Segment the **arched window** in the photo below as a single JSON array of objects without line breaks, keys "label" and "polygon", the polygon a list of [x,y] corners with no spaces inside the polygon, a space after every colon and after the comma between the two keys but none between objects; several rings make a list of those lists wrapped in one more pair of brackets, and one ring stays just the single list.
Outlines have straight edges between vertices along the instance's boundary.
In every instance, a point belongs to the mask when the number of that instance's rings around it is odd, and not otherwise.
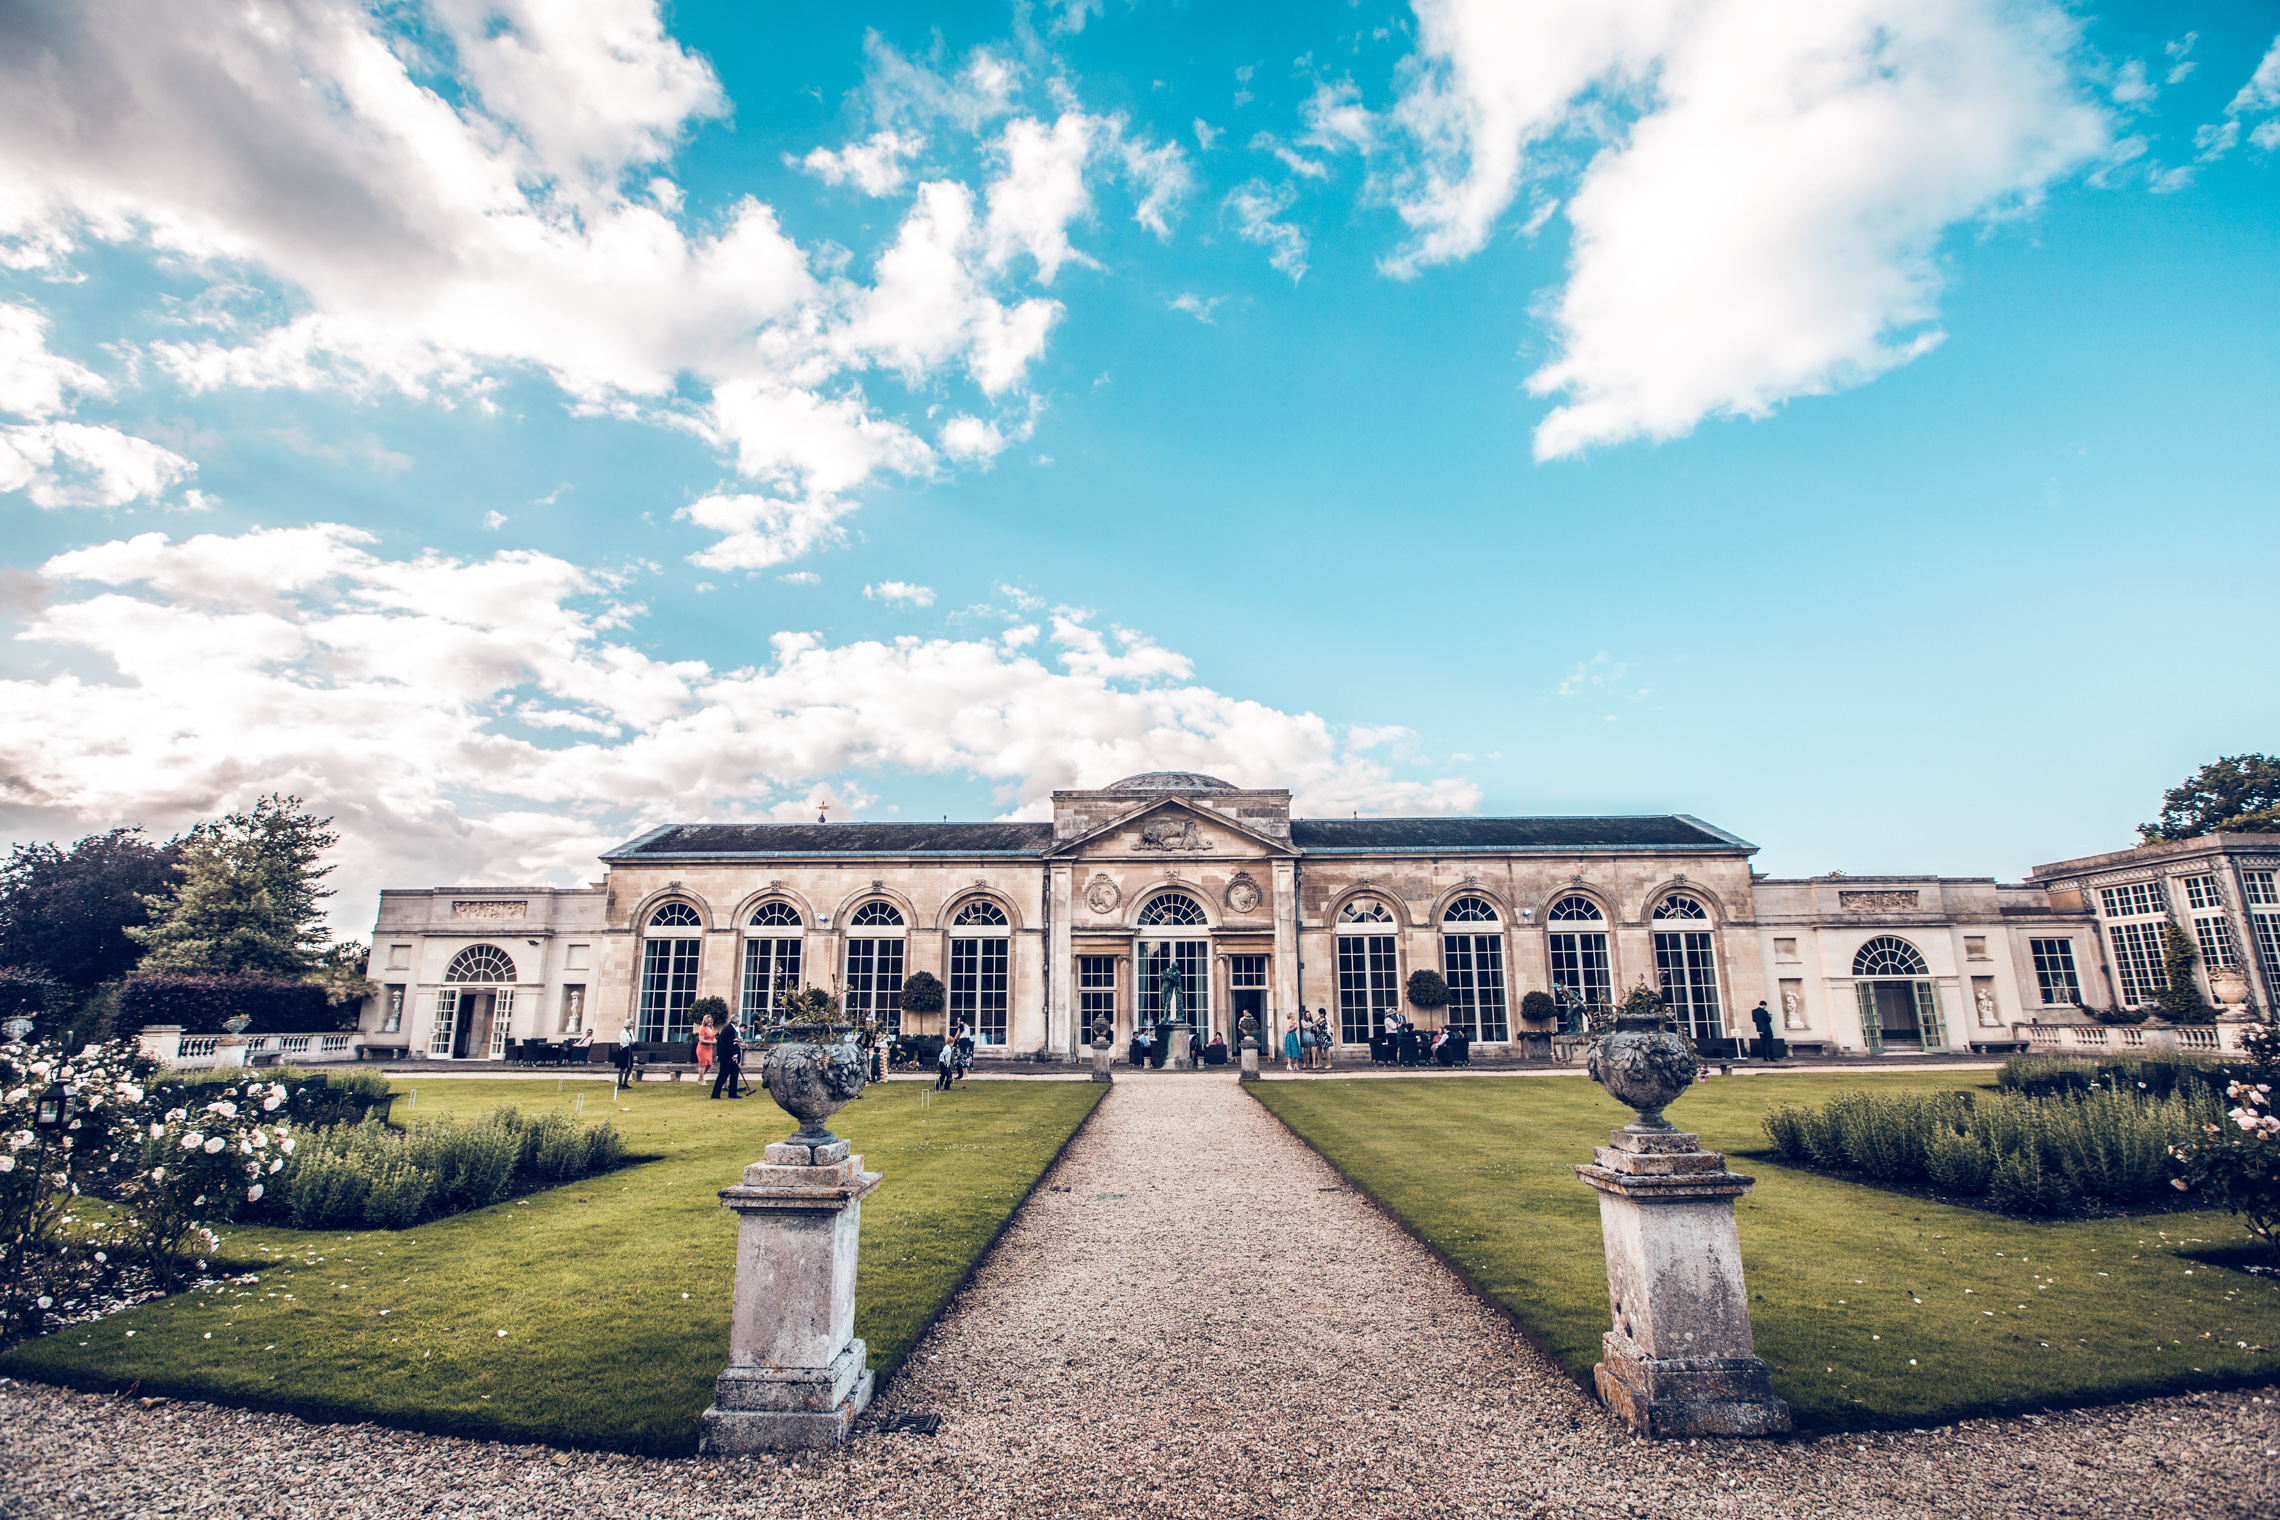
[{"label": "arched window", "polygon": [[1346,1044],[1363,1044],[1385,1028],[1388,1018],[1398,1018],[1400,1007],[1398,946],[1393,916],[1383,902],[1368,896],[1350,900],[1338,913],[1337,980],[1340,1007],[1339,1040]]},{"label": "arched window", "polygon": [[1863,945],[1854,958],[1853,975],[1859,978],[1918,978],[1930,975],[1927,963],[1917,948],[1900,937],[1886,935],[1873,938]]},{"label": "arched window", "polygon": [[799,910],[789,902],[773,900],[760,904],[751,915],[744,943],[740,1009],[746,1029],[773,1021],[775,1009],[781,1000],[797,989],[802,981],[804,920]]},{"label": "arched window", "polygon": [[1695,1041],[1722,1040],[1727,1036],[1718,988],[1714,935],[1710,930],[1710,916],[1699,900],[1684,894],[1672,894],[1657,904],[1651,915],[1657,926],[1653,939],[1663,1001],[1687,1027]]},{"label": "arched window", "polygon": [[974,1033],[978,1045],[1003,1045],[1007,1042],[1010,986],[1009,942],[1005,932],[1009,920],[1001,907],[986,898],[972,898],[961,904],[954,916],[949,948],[948,1006],[953,1025],[961,1021]]},{"label": "arched window", "polygon": [[1207,924],[1207,919],[1202,909],[1194,898],[1182,892],[1166,892],[1155,897],[1142,908],[1137,922],[1143,926],[1202,926]]},{"label": "arched window", "polygon": [[517,982],[516,968],[510,956],[500,948],[485,943],[465,948],[453,957],[446,969],[443,980],[448,983],[509,984]]},{"label": "arched window", "polygon": [[1605,914],[1599,903],[1584,895],[1571,892],[1554,901],[1548,912],[1547,951],[1554,991],[1567,993],[1561,1026],[1573,1033],[1583,1027],[1584,1015],[1574,1006],[1579,1003],[1595,1008],[1612,1003],[1612,970]]},{"label": "arched window", "polygon": [[1370,898],[1358,898],[1348,903],[1341,911],[1339,918],[1341,923],[1390,924],[1394,921],[1383,902]]},{"label": "arched window", "polygon": [[905,973],[904,916],[892,903],[874,899],[861,904],[852,914],[850,935],[845,944],[845,986],[844,1009],[849,1018],[859,1024],[868,1016],[876,1015],[880,1028],[890,1035],[901,1035],[900,993]]},{"label": "arched window", "polygon": [[1482,897],[1467,895],[1452,901],[1444,915],[1444,923],[1456,927],[1444,930],[1442,941],[1443,974],[1452,996],[1444,1014],[1447,1027],[1463,1030],[1470,1038],[1497,1044],[1509,1038],[1504,976],[1503,937],[1499,930],[1500,916],[1494,905]]},{"label": "arched window", "polygon": [[1550,922],[1604,922],[1604,914],[1598,903],[1588,897],[1578,894],[1568,894],[1555,902],[1546,916]]},{"label": "arched window", "polygon": [[703,921],[691,904],[675,901],[663,904],[650,916],[645,934],[638,991],[637,1039],[646,1042],[679,1042],[693,1040],[693,1023],[689,1010],[695,999],[702,945]]}]

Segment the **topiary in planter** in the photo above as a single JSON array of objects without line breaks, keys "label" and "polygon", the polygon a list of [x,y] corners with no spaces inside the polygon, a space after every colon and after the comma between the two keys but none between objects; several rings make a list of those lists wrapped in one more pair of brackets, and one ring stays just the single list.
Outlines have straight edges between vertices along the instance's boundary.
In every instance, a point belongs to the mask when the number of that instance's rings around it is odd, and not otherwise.
[{"label": "topiary in planter", "polygon": [[946,995],[942,982],[931,973],[921,970],[904,979],[898,1004],[903,1013],[925,1016],[939,1013],[945,1007]]},{"label": "topiary in planter", "polygon": [[1541,990],[1532,990],[1521,999],[1520,1012],[1523,1019],[1534,1021],[1559,1019],[1559,1011],[1557,1003],[1549,993]]},{"label": "topiary in planter", "polygon": [[688,1011],[692,1028],[702,1024],[706,1017],[710,1016],[716,1028],[726,1024],[729,1018],[728,1006],[723,998],[716,996],[708,996],[695,1000]]},{"label": "topiary in planter", "polygon": [[1426,1009],[1444,1008],[1451,1000],[1450,989],[1441,974],[1429,969],[1420,969],[1411,974],[1407,983],[1407,999],[1412,1005]]}]

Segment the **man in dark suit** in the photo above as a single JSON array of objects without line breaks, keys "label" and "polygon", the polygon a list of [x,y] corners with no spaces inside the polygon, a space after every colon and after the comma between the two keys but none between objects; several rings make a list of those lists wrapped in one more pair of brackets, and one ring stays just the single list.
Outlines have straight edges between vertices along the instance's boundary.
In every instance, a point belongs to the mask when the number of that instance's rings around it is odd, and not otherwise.
[{"label": "man in dark suit", "polygon": [[1766,1000],[1760,999],[1751,1016],[1758,1033],[1755,1043],[1757,1047],[1755,1053],[1760,1059],[1771,1060],[1773,1056],[1773,1031],[1772,1018]]},{"label": "man in dark suit", "polygon": [[729,1086],[729,1098],[739,1098],[743,1095],[741,1080],[741,1035],[733,1015],[719,1031],[715,1043],[715,1058],[718,1070],[711,1094],[712,1099],[719,1099],[723,1082]]}]

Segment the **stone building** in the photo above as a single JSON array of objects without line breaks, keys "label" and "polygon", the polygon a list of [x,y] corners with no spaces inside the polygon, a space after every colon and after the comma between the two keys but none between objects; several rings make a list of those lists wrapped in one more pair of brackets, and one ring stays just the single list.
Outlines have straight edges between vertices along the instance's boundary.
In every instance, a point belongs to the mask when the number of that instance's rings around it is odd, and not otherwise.
[{"label": "stone building", "polygon": [[[629,1019],[642,1040],[685,1038],[699,997],[756,1015],[802,983],[833,989],[849,1013],[915,1034],[967,1023],[987,1056],[1075,1056],[1100,1016],[1122,1044],[1176,984],[1195,1024],[1230,1038],[1245,1011],[1276,1041],[1296,1010],[1323,1011],[1342,1046],[1360,1046],[1391,1012],[1463,1028],[1490,1050],[1553,1026],[1519,1018],[1525,992],[1561,988],[1599,1004],[1646,980],[1696,1036],[1748,1038],[1757,1000],[1769,1000],[1780,1033],[1803,1049],[1874,1052],[2010,1046],[2150,995],[2142,964],[2153,902],[2204,937],[2212,998],[2237,1007],[2234,979],[2269,1009],[2280,920],[2270,836],[2230,836],[2058,863],[2023,883],[1932,877],[1752,878],[1754,845],[1690,816],[1293,819],[1289,794],[1183,773],[1149,773],[1097,790],[1054,793],[1051,822],[667,825],[603,855],[604,879],[588,889],[445,888],[383,892],[363,1039],[444,1060],[493,1056],[511,1038],[614,1037]],[[902,981],[924,969],[948,989],[944,1014],[904,1017]],[[1437,1014],[1407,1005],[1407,979],[1423,968],[1442,973],[1454,1000]]]}]

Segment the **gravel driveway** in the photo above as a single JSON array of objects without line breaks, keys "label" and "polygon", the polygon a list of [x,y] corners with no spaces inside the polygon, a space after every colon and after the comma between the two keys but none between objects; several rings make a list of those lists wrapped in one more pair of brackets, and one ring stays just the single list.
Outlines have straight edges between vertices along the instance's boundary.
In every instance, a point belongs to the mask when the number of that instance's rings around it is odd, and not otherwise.
[{"label": "gravel driveway", "polygon": [[[791,1461],[656,1461],[432,1438],[175,1403],[76,1395],[20,1384],[0,1387],[0,1514],[12,1520],[65,1515],[400,1516],[955,1516],[1198,1515],[1219,1520],[1256,1516],[1560,1515],[2241,1517],[2280,1514],[2280,1389],[2176,1399],[1892,1436],[1654,1445],[1632,1440],[1420,1247],[1381,1217],[1224,1076],[1126,1075],[945,1319],[917,1349],[877,1410],[941,1414],[938,1436],[865,1434],[845,1451]],[[1395,1289],[1404,1308],[1373,1321],[1355,1310]]]}]

